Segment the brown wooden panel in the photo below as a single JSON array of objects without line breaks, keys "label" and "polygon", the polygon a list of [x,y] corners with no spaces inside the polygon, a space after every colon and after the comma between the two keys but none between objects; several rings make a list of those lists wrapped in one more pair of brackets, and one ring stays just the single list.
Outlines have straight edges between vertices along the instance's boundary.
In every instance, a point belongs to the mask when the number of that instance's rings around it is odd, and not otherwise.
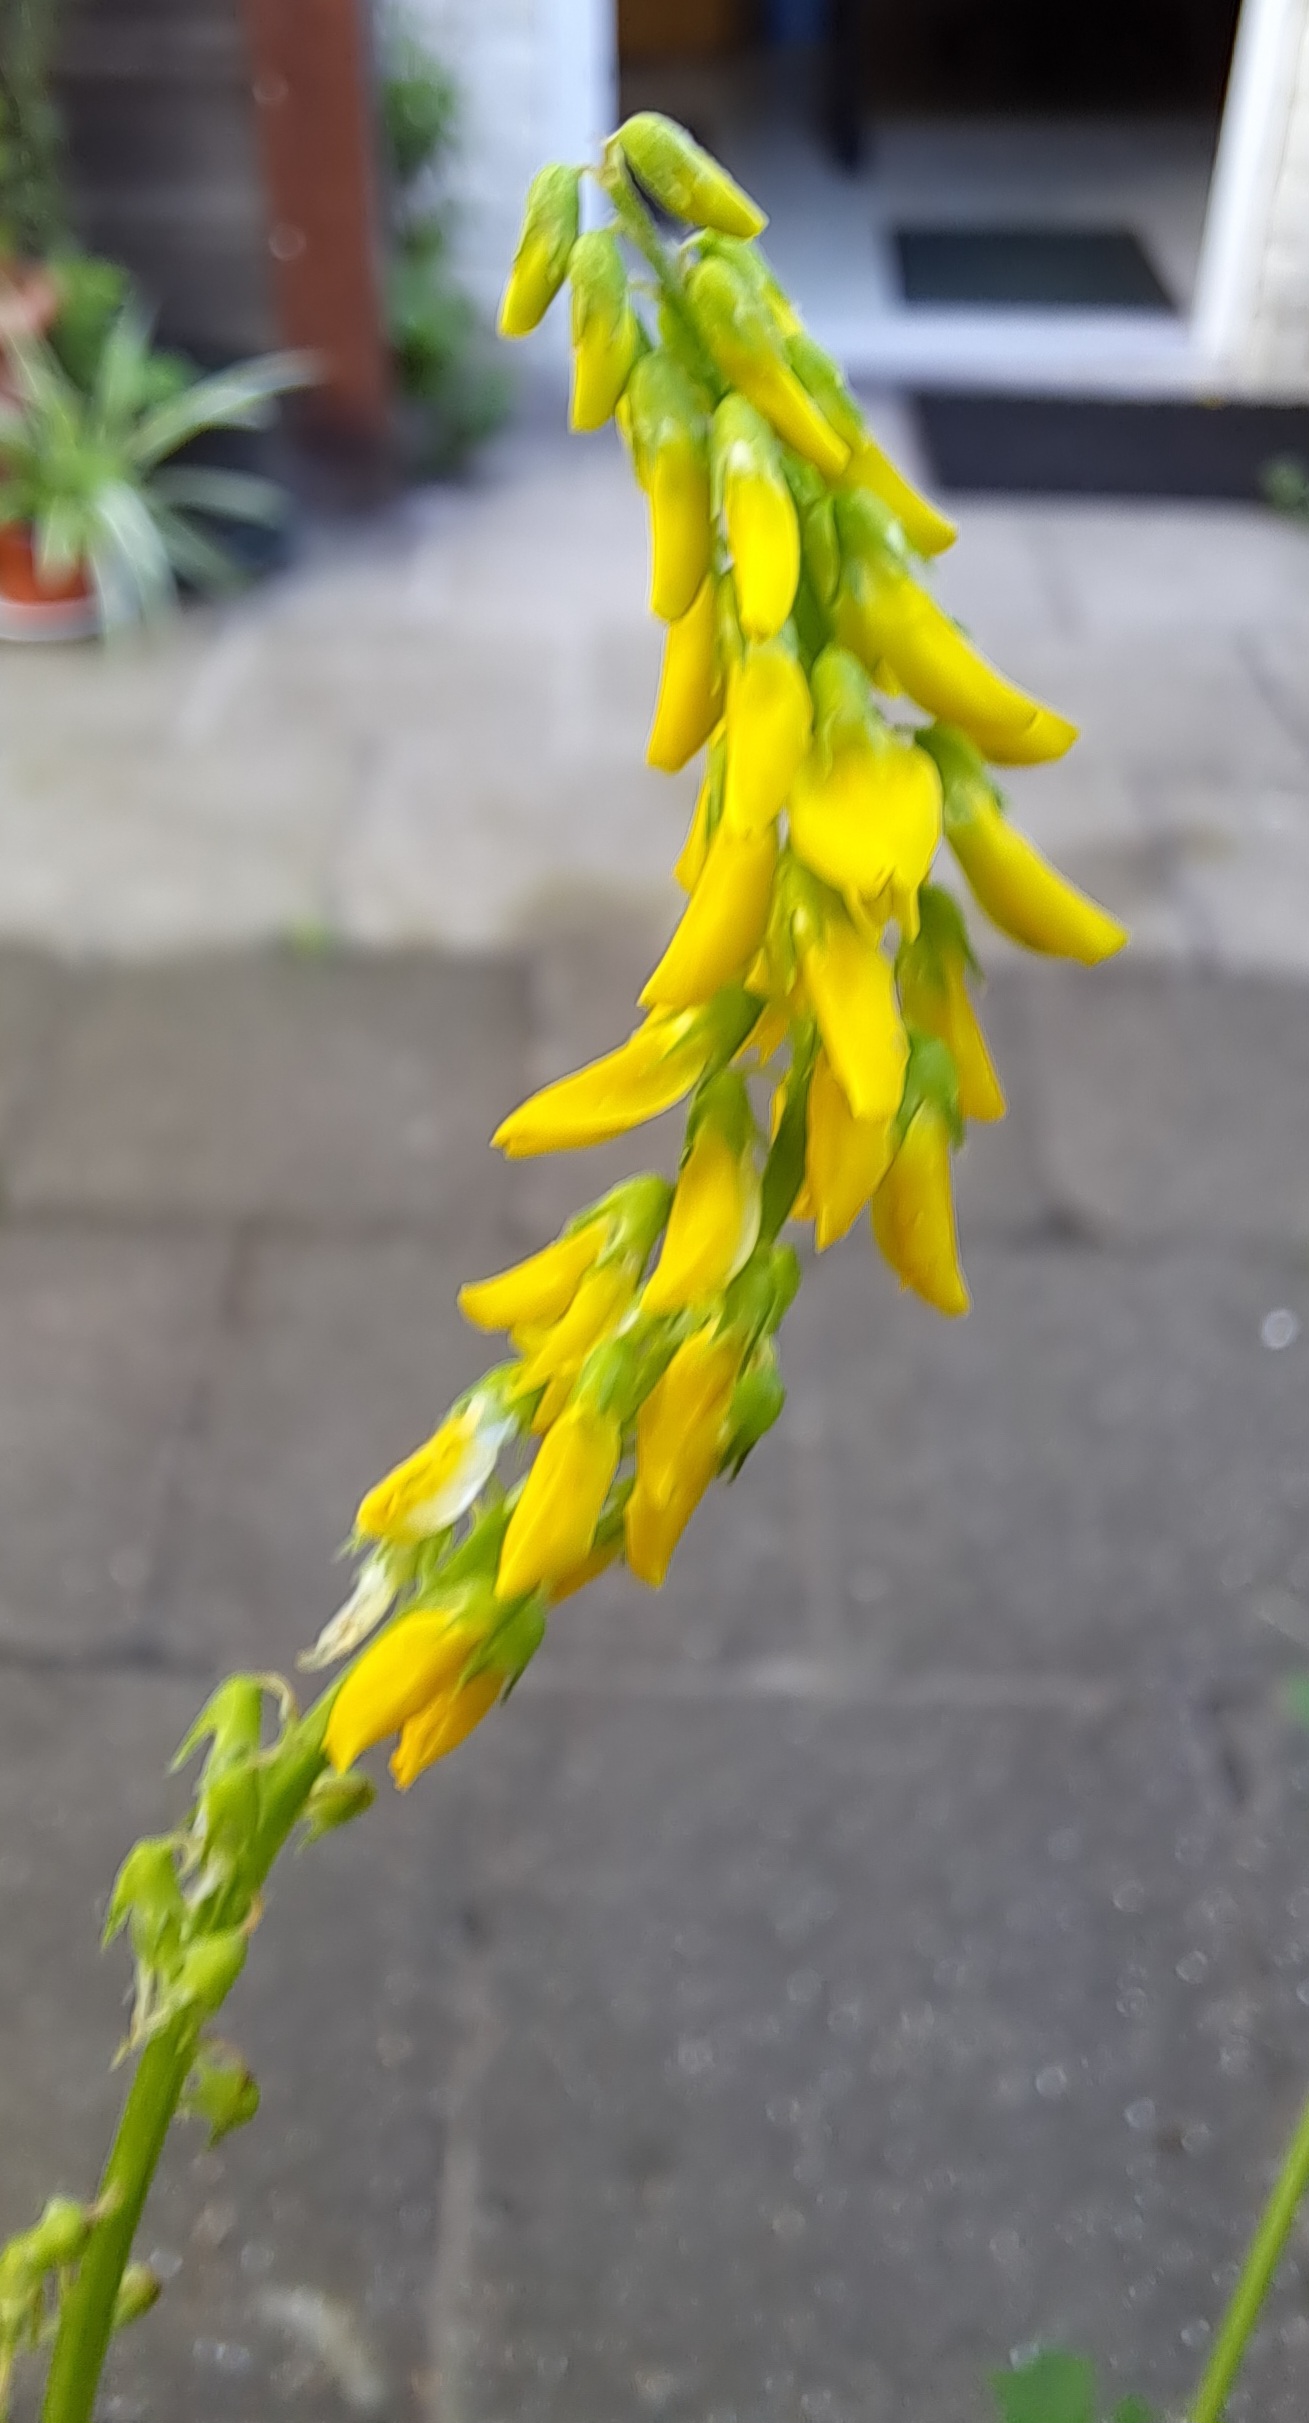
[{"label": "brown wooden panel", "polygon": [[747,29],[747,11],[743,0],[618,0],[618,40],[620,61],[628,63],[671,57],[713,56],[728,53],[739,46]]},{"label": "brown wooden panel", "polygon": [[306,418],[333,438],[373,446],[385,440],[390,388],[382,316],[380,233],[370,57],[358,0],[243,0],[268,216],[268,243],[282,341],[319,352],[325,364],[325,382],[306,403]]}]

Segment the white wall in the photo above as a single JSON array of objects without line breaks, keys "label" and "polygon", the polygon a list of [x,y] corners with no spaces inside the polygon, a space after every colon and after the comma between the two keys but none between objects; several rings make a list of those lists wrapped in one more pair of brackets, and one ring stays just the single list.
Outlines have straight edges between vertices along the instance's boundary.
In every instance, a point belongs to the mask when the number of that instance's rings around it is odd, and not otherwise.
[{"label": "white wall", "polygon": [[1212,363],[1219,388],[1269,396],[1309,397],[1309,0],[1244,0],[1212,192],[1195,307],[1194,332],[1198,350]]},{"label": "white wall", "polygon": [[489,309],[498,297],[513,249],[525,190],[536,169],[551,158],[580,162],[596,156],[600,139],[613,128],[616,106],[615,0],[404,0],[404,13],[459,79],[464,101],[461,156],[452,183],[461,208],[460,263],[470,288]]}]

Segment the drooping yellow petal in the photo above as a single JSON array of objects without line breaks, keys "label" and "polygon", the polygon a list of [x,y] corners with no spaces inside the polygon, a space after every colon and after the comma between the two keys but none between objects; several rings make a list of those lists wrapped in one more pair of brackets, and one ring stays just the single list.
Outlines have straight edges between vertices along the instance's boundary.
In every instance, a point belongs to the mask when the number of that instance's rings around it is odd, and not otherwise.
[{"label": "drooping yellow petal", "polygon": [[740,835],[721,825],[710,844],[689,904],[662,957],[640,993],[642,1007],[688,1008],[708,1001],[723,986],[739,979],[759,948],[767,922],[777,857],[775,833],[771,827],[757,835]]},{"label": "drooping yellow petal", "polygon": [[806,1178],[808,1201],[804,1216],[796,1205],[795,1215],[815,1218],[815,1245],[820,1252],[845,1235],[872,1198],[890,1163],[893,1133],[889,1119],[856,1119],[824,1051],[819,1052],[814,1066],[807,1103]]},{"label": "drooping yellow petal", "polygon": [[325,1738],[326,1755],[338,1772],[349,1766],[365,1749],[393,1734],[455,1682],[476,1646],[480,1630],[462,1610],[447,1608],[417,1609],[391,1626],[346,1675],[331,1707]]},{"label": "drooping yellow petal", "polygon": [[906,739],[887,735],[879,746],[860,739],[836,749],[829,761],[813,749],[795,777],[789,805],[790,840],[798,857],[840,893],[874,899],[889,887],[912,893],[926,879],[941,836],[941,784],[932,761]]},{"label": "drooping yellow petal", "polygon": [[842,477],[842,486],[866,488],[887,504],[900,523],[911,547],[920,554],[933,555],[949,547],[957,536],[957,527],[911,484],[871,436],[865,435],[863,443],[853,451]]},{"label": "drooping yellow petal", "polygon": [[581,1282],[603,1248],[606,1234],[603,1222],[595,1221],[561,1236],[535,1254],[482,1281],[464,1283],[457,1298],[466,1319],[486,1332],[552,1324],[565,1313]]},{"label": "drooping yellow petal", "polygon": [[678,447],[666,445],[653,458],[649,481],[651,552],[650,611],[666,623],[678,620],[690,610],[709,571],[712,545],[708,464],[703,451],[689,444]]},{"label": "drooping yellow petal", "polygon": [[823,927],[802,936],[800,946],[802,969],[828,1058],[857,1120],[890,1121],[899,1107],[909,1046],[900,1016],[890,962],[874,941],[835,917]]},{"label": "drooping yellow petal", "polygon": [[657,1502],[638,1482],[627,1503],[624,1518],[625,1560],[635,1577],[654,1589],[663,1585],[675,1548],[713,1477],[708,1471],[687,1483],[664,1502]]},{"label": "drooping yellow petal", "polygon": [[627,1259],[616,1257],[600,1264],[584,1277],[569,1307],[557,1323],[533,1335],[522,1369],[522,1386],[531,1390],[550,1378],[574,1378],[594,1345],[618,1322],[635,1297],[636,1275]]},{"label": "drooping yellow petal", "polygon": [[924,1102],[914,1113],[887,1172],[872,1201],[872,1227],[880,1250],[903,1284],[947,1316],[958,1317],[968,1312],[970,1300],[960,1264],[954,1209],[949,1138],[944,1119],[931,1103]]},{"label": "drooping yellow petal", "polygon": [[668,625],[654,719],[647,746],[647,761],[654,767],[671,772],[679,770],[707,740],[721,712],[722,682],[717,649],[716,582],[707,574],[688,612]]},{"label": "drooping yellow petal", "polygon": [[563,282],[579,229],[579,171],[560,164],[550,164],[539,171],[529,188],[519,242],[498,314],[499,334],[508,337],[522,337],[537,326]]},{"label": "drooping yellow petal", "polygon": [[363,1498],[356,1517],[356,1529],[362,1537],[412,1544],[433,1535],[455,1521],[478,1496],[492,1473],[500,1448],[515,1426],[498,1400],[480,1392],[447,1417],[430,1439],[379,1481]]},{"label": "drooping yellow petal", "polygon": [[835,606],[838,638],[858,655],[871,671],[884,660],[912,699],[924,708],[975,735],[1010,736],[1015,744],[1031,745],[1032,735],[1038,735],[1040,755],[1053,758],[1063,754],[1076,737],[1076,727],[1008,680],[980,653],[921,586],[905,573],[857,565],[844,581]]},{"label": "drooping yellow petal", "polygon": [[697,796],[695,807],[685,841],[673,871],[676,880],[684,892],[692,894],[700,878],[714,831],[715,793],[719,795],[716,803],[721,806],[721,764],[716,762],[720,744],[715,740]]},{"label": "drooping yellow petal", "polygon": [[511,1517],[502,1547],[496,1586],[497,1596],[507,1599],[558,1582],[579,1565],[590,1552],[599,1518],[619,1461],[622,1435],[614,1415],[575,1401],[566,1408],[541,1443]]},{"label": "drooping yellow petal", "polygon": [[706,1300],[720,1293],[748,1258],[759,1234],[760,1185],[752,1154],[736,1150],[713,1122],[706,1120],[697,1134],[679,1176],[661,1252],[641,1299],[647,1312],[668,1312]]},{"label": "drooping yellow petal", "polygon": [[978,791],[969,794],[967,813],[951,814],[946,827],[950,844],[980,905],[1002,931],[1032,950],[1094,965],[1121,949],[1129,937],[1126,927],[1060,875],[993,802]]},{"label": "drooping yellow petal", "polygon": [[505,1678],[499,1671],[486,1669],[444,1692],[403,1724],[398,1745],[389,1764],[396,1787],[406,1791],[425,1770],[458,1747],[484,1718],[502,1694]]},{"label": "drooping yellow petal", "polygon": [[766,421],[740,394],[729,393],[714,414],[711,443],[716,497],[720,498],[732,567],[739,623],[746,638],[762,641],[775,637],[790,615],[798,586],[801,552],[799,522],[773,434]]},{"label": "drooping yellow petal", "polygon": [[963,967],[957,963],[942,967],[937,983],[914,971],[901,977],[905,1012],[919,1030],[944,1042],[952,1055],[958,1084],[958,1108],[964,1118],[989,1123],[1003,1118],[1007,1109],[1004,1093],[968,990]]},{"label": "drooping yellow petal", "polygon": [[550,1585],[549,1603],[554,1606],[579,1592],[615,1562],[621,1550],[622,1534],[616,1529],[609,1538],[594,1545],[580,1563]]},{"label": "drooping yellow petal", "polygon": [[799,661],[779,639],[747,648],[728,677],[723,822],[727,829],[743,836],[763,832],[778,816],[809,745],[812,728],[812,699]]},{"label": "drooping yellow petal", "polygon": [[558,1150],[580,1148],[612,1138],[660,1114],[688,1092],[704,1066],[707,1047],[695,1034],[690,1013],[653,1012],[620,1048],[539,1090],[504,1120],[491,1140],[512,1159]]},{"label": "drooping yellow petal", "polygon": [[716,1472],[721,1452],[721,1439],[741,1361],[740,1338],[705,1327],[684,1341],[643,1403],[637,1417],[637,1485],[656,1507],[668,1504],[683,1486]]}]

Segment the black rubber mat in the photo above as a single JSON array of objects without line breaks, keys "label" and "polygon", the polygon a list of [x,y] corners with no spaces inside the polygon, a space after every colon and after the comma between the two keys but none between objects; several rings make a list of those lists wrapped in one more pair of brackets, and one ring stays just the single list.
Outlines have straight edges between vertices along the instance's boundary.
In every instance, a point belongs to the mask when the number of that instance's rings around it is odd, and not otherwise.
[{"label": "black rubber mat", "polygon": [[1270,466],[1291,457],[1309,465],[1309,406],[1235,402],[1208,404],[1176,400],[1128,401],[939,390],[920,392],[913,397],[936,482],[951,491],[1249,499],[1264,496]]},{"label": "black rubber mat", "polygon": [[904,227],[893,230],[904,296],[910,304],[967,305],[1024,308],[1091,308],[1172,310],[1172,300],[1135,234],[1125,229],[1083,229]]}]

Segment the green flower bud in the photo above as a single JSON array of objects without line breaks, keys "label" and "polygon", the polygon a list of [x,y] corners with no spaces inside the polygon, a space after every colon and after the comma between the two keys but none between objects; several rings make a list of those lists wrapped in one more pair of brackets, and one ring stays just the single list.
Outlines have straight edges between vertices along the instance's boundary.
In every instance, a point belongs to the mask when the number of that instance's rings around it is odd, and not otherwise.
[{"label": "green flower bud", "polygon": [[48,2201],[38,2222],[25,2236],[25,2252],[34,2274],[62,2268],[76,2261],[83,2251],[93,2225],[93,2215],[85,2205],[67,2197],[55,2196]]},{"label": "green flower bud", "polygon": [[177,1876],[175,1843],[171,1837],[147,1838],[135,1845],[124,1861],[113,1888],[102,1939],[106,1946],[127,1925],[137,1959],[152,1966],[171,1960],[179,1950],[185,1911]]},{"label": "green flower bud", "polygon": [[786,1393],[777,1364],[776,1353],[771,1341],[765,1342],[740,1375],[733,1393],[729,1417],[729,1440],[725,1468],[730,1478],[735,1478],[753,1448],[778,1419],[785,1402]]},{"label": "green flower bud", "polygon": [[342,1774],[326,1772],[316,1780],[305,1806],[305,1843],[311,1842],[365,1814],[371,1807],[376,1797],[376,1789],[370,1778],[356,1770]]},{"label": "green flower bud", "polygon": [[263,1679],[243,1673],[227,1678],[212,1695],[186,1735],[171,1764],[173,1773],[185,1766],[204,1741],[212,1743],[206,1765],[206,1778],[251,1757],[260,1746],[265,1685]]},{"label": "green flower bud", "polygon": [[506,337],[521,337],[536,327],[562,286],[579,229],[579,171],[560,164],[551,164],[539,171],[529,187],[518,247],[501,303],[498,321],[499,332]]},{"label": "green flower bud", "polygon": [[626,120],[615,137],[628,164],[650,197],[675,218],[740,237],[756,237],[767,223],[766,215],[707,152],[676,122],[658,112],[641,112]]},{"label": "green flower bud", "polygon": [[115,2304],[112,2327],[116,2331],[128,2326],[149,2311],[158,2300],[162,2292],[162,2282],[146,2263],[131,2263],[124,2272]]},{"label": "green flower bud", "polygon": [[180,2106],[187,2116],[200,2119],[210,2129],[209,2143],[211,2148],[229,2133],[253,2120],[259,2107],[260,2093],[256,2080],[238,2054],[232,2048],[213,2039],[201,2043]]},{"label": "green flower bud", "polygon": [[202,2012],[216,2011],[239,1978],[247,1957],[248,1939],[243,1929],[232,1929],[199,1939],[186,1949],[178,1969],[175,1985],[168,2001],[172,2010],[194,2005]]}]

